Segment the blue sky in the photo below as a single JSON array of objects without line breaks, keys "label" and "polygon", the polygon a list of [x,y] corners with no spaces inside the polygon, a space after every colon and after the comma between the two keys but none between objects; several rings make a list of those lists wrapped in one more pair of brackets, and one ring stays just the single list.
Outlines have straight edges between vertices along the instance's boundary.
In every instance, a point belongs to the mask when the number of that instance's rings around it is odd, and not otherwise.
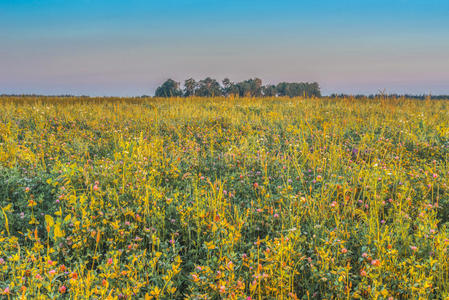
[{"label": "blue sky", "polygon": [[184,0],[145,1],[135,0],[64,0],[18,1],[0,0],[0,93],[84,94],[95,95],[133,95],[152,94],[157,86],[169,77],[181,81],[192,76],[199,80],[209,75],[220,80],[226,77],[236,81],[258,76],[266,83],[276,83],[282,81],[318,81],[325,93],[339,92],[352,93],[375,93],[384,88],[387,92],[449,94],[449,0],[364,0],[316,1]]}]

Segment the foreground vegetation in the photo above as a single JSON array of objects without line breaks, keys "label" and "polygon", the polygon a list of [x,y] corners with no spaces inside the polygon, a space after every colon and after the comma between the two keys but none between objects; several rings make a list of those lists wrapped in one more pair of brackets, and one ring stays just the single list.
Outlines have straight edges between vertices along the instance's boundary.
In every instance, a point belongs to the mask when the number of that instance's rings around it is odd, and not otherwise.
[{"label": "foreground vegetation", "polygon": [[296,299],[365,298],[391,299],[408,298],[449,298],[449,194],[449,109],[447,101],[319,99],[278,98],[272,99],[128,99],[26,98],[2,97],[0,103],[0,289],[5,298],[38,297],[129,299],[133,298],[252,299],[288,298]]}]

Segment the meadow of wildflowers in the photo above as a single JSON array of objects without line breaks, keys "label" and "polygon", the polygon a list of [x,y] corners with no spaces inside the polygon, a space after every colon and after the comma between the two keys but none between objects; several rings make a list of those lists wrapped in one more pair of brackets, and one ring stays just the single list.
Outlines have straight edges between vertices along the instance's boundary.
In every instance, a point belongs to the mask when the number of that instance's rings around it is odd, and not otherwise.
[{"label": "meadow of wildflowers", "polygon": [[0,295],[6,299],[34,298],[105,299],[340,299],[347,298],[399,299],[420,298],[449,299],[449,101],[421,101],[402,99],[223,99],[150,99],[26,97],[0,97]]}]

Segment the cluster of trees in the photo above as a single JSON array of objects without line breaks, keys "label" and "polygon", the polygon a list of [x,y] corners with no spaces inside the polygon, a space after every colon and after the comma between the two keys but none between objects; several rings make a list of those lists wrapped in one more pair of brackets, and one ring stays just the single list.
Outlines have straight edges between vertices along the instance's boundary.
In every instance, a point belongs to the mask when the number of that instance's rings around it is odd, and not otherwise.
[{"label": "cluster of trees", "polygon": [[161,86],[156,89],[155,97],[186,97],[193,96],[206,97],[227,96],[256,97],[267,96],[265,97],[286,96],[293,97],[298,96],[313,97],[320,97],[321,95],[319,84],[315,82],[311,83],[292,83],[282,82],[276,85],[262,85],[262,80],[258,78],[251,79],[236,83],[232,82],[227,78],[223,80],[221,85],[217,80],[208,77],[199,81],[192,78],[186,79],[182,90],[180,83],[170,79],[166,80]]}]

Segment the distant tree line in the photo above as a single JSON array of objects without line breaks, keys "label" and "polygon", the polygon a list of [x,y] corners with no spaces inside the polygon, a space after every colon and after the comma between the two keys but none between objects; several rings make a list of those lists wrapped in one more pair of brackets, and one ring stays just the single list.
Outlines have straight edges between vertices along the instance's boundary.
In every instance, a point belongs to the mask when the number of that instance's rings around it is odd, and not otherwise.
[{"label": "distant tree line", "polygon": [[250,97],[268,97],[283,96],[294,97],[298,96],[313,97],[321,97],[319,84],[315,82],[311,83],[294,83],[282,82],[276,85],[263,85],[262,80],[258,78],[250,79],[240,82],[235,83],[226,78],[220,83],[216,80],[209,77],[199,81],[192,78],[185,80],[183,89],[179,83],[171,79],[166,80],[163,84],[156,89],[155,97],[187,97],[191,96],[206,97],[231,96]]},{"label": "distant tree line", "polygon": [[367,95],[363,94],[359,94],[353,95],[341,93],[340,94],[334,93],[328,96],[331,98],[344,98],[367,99],[376,99],[380,97],[391,98],[404,98],[409,99],[424,100],[428,99],[435,100],[447,100],[449,99],[449,95],[428,95],[424,94],[420,95],[406,94],[385,94],[381,93],[377,94],[371,94]]},{"label": "distant tree line", "polygon": [[[305,92],[303,93],[300,92],[304,85],[313,85],[316,83],[287,83],[283,82],[276,85],[272,85],[262,86],[261,91],[250,84],[253,79],[245,81],[241,83],[233,84],[229,82],[225,79],[224,82],[228,82],[228,84],[219,85],[214,84],[199,89],[198,84],[192,79],[188,79],[189,82],[182,90],[179,83],[169,79],[162,85],[160,90],[156,92],[156,97],[165,97],[176,96],[180,97],[195,96],[227,96],[231,95],[248,96],[264,96],[268,97],[283,96],[315,96],[320,97],[319,86],[317,84],[318,93],[314,94]],[[373,94],[355,94],[355,95],[340,93],[334,93],[325,97],[330,98],[343,98],[366,99],[378,99],[380,96],[388,99],[401,99],[399,98],[424,100],[428,99],[435,100],[449,100],[449,95],[432,95],[424,94],[420,95],[410,94],[387,94],[383,93]],[[103,96],[75,95],[68,94],[64,95],[20,94],[0,94],[0,97],[13,97],[58,98],[89,98],[94,99],[105,98],[115,98],[119,99],[121,97]],[[132,96],[126,98],[152,98],[148,95]]]}]

